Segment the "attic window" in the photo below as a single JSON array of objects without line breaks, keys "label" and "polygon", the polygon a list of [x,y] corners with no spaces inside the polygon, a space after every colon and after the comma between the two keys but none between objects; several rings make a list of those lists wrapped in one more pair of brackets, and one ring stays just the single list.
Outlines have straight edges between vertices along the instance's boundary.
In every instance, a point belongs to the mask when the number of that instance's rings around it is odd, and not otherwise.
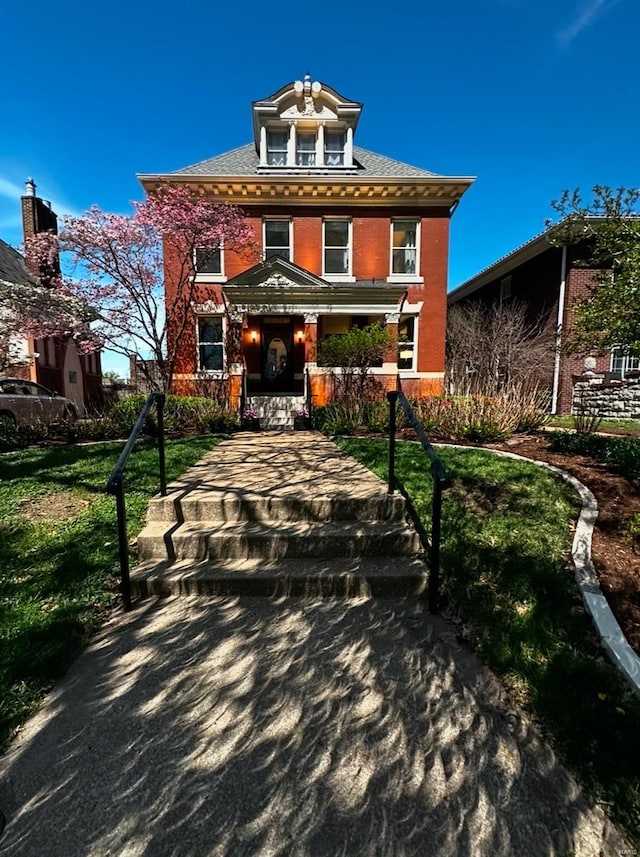
[{"label": "attic window", "polygon": [[300,166],[315,166],[316,162],[316,135],[313,133],[298,133],[296,136],[296,164]]},{"label": "attic window", "polygon": [[342,131],[326,131],[325,136],[325,148],[324,157],[325,165],[330,166],[340,166],[344,165],[345,160],[345,133]]},{"label": "attic window", "polygon": [[285,130],[267,130],[267,164],[274,166],[285,166],[287,161],[288,137],[288,132]]}]

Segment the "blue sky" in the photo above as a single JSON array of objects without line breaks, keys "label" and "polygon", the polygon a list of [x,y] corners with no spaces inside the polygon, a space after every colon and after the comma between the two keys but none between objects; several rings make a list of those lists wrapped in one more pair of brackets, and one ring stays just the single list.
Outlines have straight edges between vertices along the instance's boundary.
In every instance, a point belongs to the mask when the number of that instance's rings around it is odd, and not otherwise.
[{"label": "blue sky", "polygon": [[[356,137],[357,145],[441,174],[478,176],[452,220],[449,288],[453,288],[541,230],[551,213],[550,203],[565,188],[580,187],[587,194],[594,183],[638,187],[638,153],[640,149],[640,90],[636,65],[640,10],[637,0],[410,0],[376,10],[370,0],[352,0],[348,4],[256,3],[170,2],[166,0],[99,3],[72,2],[17,4],[14,0],[3,7],[3,83],[0,104],[0,237],[17,246],[21,240],[19,200],[27,176],[35,178],[40,196],[51,200],[58,213],[80,213],[94,203],[109,211],[128,212],[130,200],[142,198],[135,173],[171,171],[251,141],[250,103],[307,72],[365,106]],[[108,358],[105,368],[123,368]]]}]

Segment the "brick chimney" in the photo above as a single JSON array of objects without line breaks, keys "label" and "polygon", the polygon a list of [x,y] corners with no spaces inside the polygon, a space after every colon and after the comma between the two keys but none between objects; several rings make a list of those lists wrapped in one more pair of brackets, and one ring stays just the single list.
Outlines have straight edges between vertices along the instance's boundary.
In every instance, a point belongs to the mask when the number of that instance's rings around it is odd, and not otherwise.
[{"label": "brick chimney", "polygon": [[23,230],[23,236],[25,248],[25,263],[30,272],[36,276],[40,276],[45,272],[41,272],[37,263],[29,257],[28,246],[29,239],[39,233],[48,231],[58,234],[57,216],[51,207],[51,203],[36,196],[36,185],[32,178],[27,178],[26,183],[26,192],[21,198]]}]

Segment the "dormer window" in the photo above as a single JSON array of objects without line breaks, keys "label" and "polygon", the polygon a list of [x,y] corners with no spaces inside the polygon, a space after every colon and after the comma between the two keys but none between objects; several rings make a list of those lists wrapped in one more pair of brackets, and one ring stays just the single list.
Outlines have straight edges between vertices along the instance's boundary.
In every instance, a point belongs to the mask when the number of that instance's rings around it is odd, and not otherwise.
[{"label": "dormer window", "polygon": [[344,131],[331,131],[327,130],[325,133],[325,140],[324,163],[328,166],[342,166],[345,162],[345,135]]},{"label": "dormer window", "polygon": [[299,166],[316,166],[316,133],[300,132],[296,136],[296,164]]},{"label": "dormer window", "polygon": [[287,130],[275,130],[271,129],[267,131],[267,164],[274,166],[285,166],[287,162],[288,138],[288,134]]},{"label": "dormer window", "polygon": [[345,98],[332,88],[312,79],[307,73],[302,80],[294,81],[266,98],[252,103],[254,139],[259,159],[258,172],[284,173],[287,168],[292,174],[326,170],[339,172],[358,167],[353,158],[353,140],[363,104]]}]

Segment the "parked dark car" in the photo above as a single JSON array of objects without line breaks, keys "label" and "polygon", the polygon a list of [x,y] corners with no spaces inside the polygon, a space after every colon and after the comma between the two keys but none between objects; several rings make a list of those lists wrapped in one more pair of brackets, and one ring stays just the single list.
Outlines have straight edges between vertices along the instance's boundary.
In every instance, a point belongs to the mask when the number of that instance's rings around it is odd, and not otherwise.
[{"label": "parked dark car", "polygon": [[49,425],[64,422],[74,422],[78,417],[76,406],[71,400],[47,389],[41,385],[34,382],[15,378],[0,378],[0,420],[15,426]]}]

